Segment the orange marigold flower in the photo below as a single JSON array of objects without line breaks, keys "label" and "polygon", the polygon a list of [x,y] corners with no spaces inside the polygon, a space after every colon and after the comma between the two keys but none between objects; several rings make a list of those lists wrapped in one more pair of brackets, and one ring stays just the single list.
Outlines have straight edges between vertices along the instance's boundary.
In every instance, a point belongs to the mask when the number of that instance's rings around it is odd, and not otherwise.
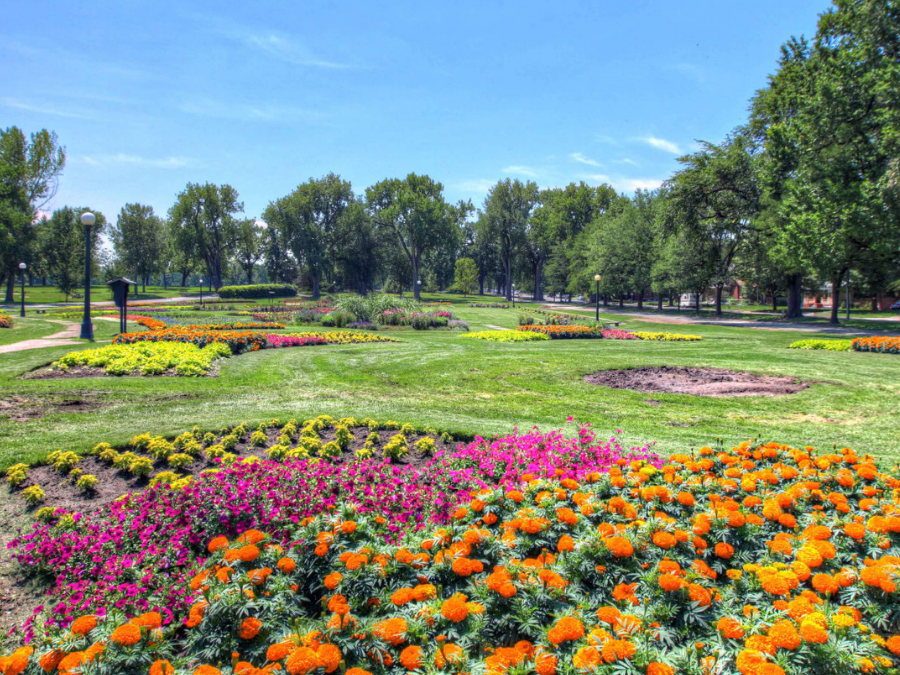
[{"label": "orange marigold flower", "polygon": [[238,551],[238,558],[245,562],[251,562],[257,559],[260,552],[257,546],[253,544],[248,544],[241,547]]},{"label": "orange marigold flower", "polygon": [[682,588],[685,583],[681,578],[672,574],[662,574],[658,579],[658,584],[662,590],[669,592],[673,592]]},{"label": "orange marigold flower", "polygon": [[263,623],[258,619],[254,617],[247,617],[242,622],[238,632],[239,637],[246,640],[254,639],[259,633]]},{"label": "orange marigold flower", "polygon": [[213,666],[204,664],[199,666],[193,671],[193,675],[222,675],[222,671]]},{"label": "orange marigold flower", "polygon": [[581,647],[573,656],[573,664],[576,669],[584,671],[594,671],[601,665],[602,661],[601,653],[595,646]]},{"label": "orange marigold flower", "polygon": [[544,652],[540,652],[535,658],[534,662],[537,675],[555,675],[557,670],[558,660],[554,655]]},{"label": "orange marigold flower", "polygon": [[777,622],[770,627],[768,631],[768,635],[773,644],[780,649],[793,650],[799,647],[802,640],[793,623],[787,620],[783,620]]},{"label": "orange marigold flower", "polygon": [[71,627],[73,634],[81,636],[86,635],[92,631],[97,625],[96,615],[83,615],[76,618]]},{"label": "orange marigold flower", "polygon": [[239,536],[236,541],[241,543],[250,544],[256,544],[265,539],[266,534],[257,529],[249,529]]},{"label": "orange marigold flower", "polygon": [[730,617],[721,617],[717,623],[716,628],[725,638],[732,639],[739,639],[744,637],[745,633],[743,626],[736,620]]},{"label": "orange marigold flower", "polygon": [[174,671],[174,668],[168,660],[159,659],[152,664],[149,671],[149,675],[173,675]]},{"label": "orange marigold flower", "polygon": [[146,627],[152,629],[158,629],[162,624],[162,618],[159,612],[150,611],[132,619],[130,622],[134,625],[141,627]]},{"label": "orange marigold flower", "polygon": [[121,645],[130,646],[137,644],[141,639],[141,631],[139,627],[132,624],[126,624],[116,628],[110,636],[110,641]]},{"label": "orange marigold flower", "polygon": [[603,540],[609,550],[613,553],[615,557],[629,557],[633,555],[634,551],[633,545],[626,537],[614,536]]},{"label": "orange marigold flower", "polygon": [[886,646],[889,651],[896,656],[900,656],[900,636],[893,636],[886,641]]},{"label": "orange marigold flower", "polygon": [[390,644],[394,646],[398,646],[404,642],[406,638],[406,633],[408,629],[408,625],[405,619],[396,617],[377,622],[373,628],[373,634]]},{"label": "orange marigold flower", "polygon": [[319,658],[315,651],[307,647],[299,647],[290,654],[285,665],[287,670],[290,675],[303,675],[320,667],[321,665]]},{"label": "orange marigold flower", "polygon": [[630,640],[609,640],[603,645],[601,654],[603,659],[606,663],[613,663],[617,661],[629,660],[636,652],[636,646]]},{"label": "orange marigold flower", "polygon": [[557,545],[557,549],[560,553],[568,551],[573,551],[575,547],[575,543],[572,537],[568,535],[563,535],[560,539]]},{"label": "orange marigold flower", "polygon": [[650,662],[647,667],[647,675],[674,675],[674,668],[670,665],[659,662]]},{"label": "orange marigold flower", "polygon": [[840,587],[836,579],[832,575],[822,573],[812,576],[812,582],[813,588],[824,595],[831,595],[836,593],[839,591]]},{"label": "orange marigold flower", "polygon": [[668,532],[663,531],[659,531],[654,534],[652,540],[654,544],[660,548],[667,550],[675,546],[677,543],[675,536]]},{"label": "orange marigold flower", "polygon": [[[435,656],[435,665],[439,668],[443,668],[449,663],[453,664],[462,661],[464,657],[463,649],[457,645],[450,643],[445,643],[437,652]],[[351,675],[350,670],[344,675]]]},{"label": "orange marigold flower", "polygon": [[338,669],[342,659],[342,655],[339,649],[335,645],[329,644],[323,644],[318,648],[317,653],[320,662],[320,666],[324,668],[326,673],[331,673]]},{"label": "orange marigold flower", "polygon": [[618,608],[611,606],[606,606],[598,609],[597,612],[598,621],[612,625],[616,623],[621,614],[620,610]]},{"label": "orange marigold flower", "polygon": [[555,644],[559,644],[565,641],[574,641],[583,637],[585,633],[583,623],[578,619],[574,617],[563,617],[557,621],[554,627],[552,627],[548,633],[548,638],[551,643]]},{"label": "orange marigold flower", "polygon": [[54,649],[42,655],[39,660],[39,664],[42,670],[49,673],[56,669],[66,653],[58,649]]},{"label": "orange marigold flower", "polygon": [[469,613],[469,610],[465,601],[464,597],[457,594],[442,603],[441,610],[441,614],[449,620],[457,623],[465,620]]},{"label": "orange marigold flower", "polygon": [[344,615],[349,613],[350,609],[346,599],[343,595],[337,594],[329,598],[328,606],[328,610],[339,615]]},{"label": "orange marigold flower", "polygon": [[0,672],[4,675],[19,675],[27,668],[29,660],[34,650],[33,646],[25,646],[17,649],[8,657],[0,657]]},{"label": "orange marigold flower", "polygon": [[717,556],[723,559],[729,559],[733,556],[734,552],[734,548],[730,545],[724,542],[720,542],[715,545],[714,551]]},{"label": "orange marigold flower", "polygon": [[355,532],[357,528],[357,522],[350,520],[349,521],[345,521],[341,523],[341,531],[346,534],[350,534]]},{"label": "orange marigold flower", "polygon": [[422,667],[423,663],[422,658],[422,648],[419,646],[407,646],[401,653],[399,659],[400,663],[408,670],[416,670]]},{"label": "orange marigold flower", "polygon": [[288,557],[283,557],[277,561],[276,567],[284,574],[289,574],[293,572],[296,568],[296,562],[292,558]]},{"label": "orange marigold flower", "polygon": [[287,657],[295,648],[294,642],[286,641],[282,641],[269,647],[266,652],[266,659],[273,662],[280,661]]},{"label": "orange marigold flower", "polygon": [[324,582],[325,587],[330,590],[334,590],[339,584],[343,578],[342,574],[335,572],[326,576]]},{"label": "orange marigold flower", "polygon": [[223,536],[217,536],[210,541],[208,545],[208,552],[211,554],[223,549],[227,549],[229,545],[229,542],[227,538]]}]

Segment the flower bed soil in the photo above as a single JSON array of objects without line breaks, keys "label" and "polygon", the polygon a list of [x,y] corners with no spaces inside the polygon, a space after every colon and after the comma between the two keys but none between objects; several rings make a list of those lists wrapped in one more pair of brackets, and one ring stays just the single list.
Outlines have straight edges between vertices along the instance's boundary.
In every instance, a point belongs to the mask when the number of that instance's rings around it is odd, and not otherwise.
[{"label": "flower bed soil", "polygon": [[750,373],[723,369],[661,366],[618,370],[605,370],[584,376],[585,382],[615,389],[625,389],[653,393],[672,393],[714,397],[733,396],[775,396],[797,393],[809,387],[810,382],[802,382],[790,377],[761,376]]}]

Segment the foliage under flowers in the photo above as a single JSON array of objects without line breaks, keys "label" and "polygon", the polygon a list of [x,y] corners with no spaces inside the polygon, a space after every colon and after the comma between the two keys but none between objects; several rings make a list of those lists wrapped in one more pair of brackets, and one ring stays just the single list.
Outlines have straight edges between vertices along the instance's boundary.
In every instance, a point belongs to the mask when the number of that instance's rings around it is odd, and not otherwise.
[{"label": "foliage under flowers", "polygon": [[201,348],[194,344],[170,342],[139,342],[132,344],[120,344],[105,346],[100,348],[71,352],[52,364],[54,368],[65,371],[77,366],[100,368],[110,375],[126,375],[136,373],[143,375],[161,375],[172,369],[177,376],[200,376],[205,374],[216,359],[228,356],[232,353],[228,345],[214,342]]},{"label": "foliage under flowers", "polygon": [[478,339],[499,342],[520,342],[529,341],[550,340],[550,336],[544,333],[512,331],[506,330],[491,330],[487,331],[468,332],[460,337]]},{"label": "foliage under flowers", "polygon": [[267,320],[251,321],[236,319],[229,321],[220,320],[216,321],[211,321],[208,319],[199,318],[187,321],[183,318],[177,318],[166,316],[162,317],[165,326],[181,327],[187,327],[199,330],[241,330],[264,329],[282,329],[286,328],[286,324]]},{"label": "foliage under flowers", "polygon": [[849,449],[821,455],[776,444],[744,444],[729,450],[704,448],[696,455],[672,455],[664,465],[620,459],[604,474],[539,459],[528,472],[516,471],[498,486],[470,489],[446,522],[409,534],[398,543],[386,542],[384,516],[341,498],[291,526],[274,541],[260,528],[223,526],[204,541],[210,555],[197,575],[172,582],[194,603],[169,615],[143,614],[127,624],[121,615],[79,617],[68,631],[55,630],[14,657],[28,675],[54,671],[61,658],[90,662],[97,672],[144,673],[155,659],[158,673],[332,673],[340,667],[349,675],[424,672],[551,675],[582,673],[660,675],[895,673],[900,654],[898,583],[900,579],[900,481]]},{"label": "foliage under flowers", "polygon": [[267,347],[274,348],[302,346],[315,345],[323,345],[328,344],[328,341],[317,335],[310,334],[302,335],[291,335],[267,334]]},{"label": "foliage under flowers", "polygon": [[292,333],[288,336],[295,337],[315,337],[323,340],[329,344],[349,344],[383,342],[399,342],[399,340],[369,333],[359,333],[348,331],[325,331],[321,332]]},{"label": "foliage under flowers", "polygon": [[220,287],[217,292],[220,298],[225,299],[239,298],[244,299],[252,298],[261,299],[272,297],[293,297],[297,295],[297,288],[289,284],[254,284],[252,285],[230,286]]},{"label": "foliage under flowers", "polygon": [[[217,534],[236,535],[250,527],[261,528],[285,543],[300,520],[342,506],[379,519],[377,537],[393,542],[423,527],[447,522],[458,502],[470,490],[495,485],[514,485],[528,472],[559,469],[566,476],[579,479],[591,472],[605,470],[622,457],[652,459],[645,448],[625,450],[614,440],[599,442],[588,428],[581,428],[576,439],[570,439],[560,432],[512,434],[490,441],[480,438],[451,452],[437,452],[425,466],[386,463],[375,459],[347,463],[289,458],[283,463],[272,461],[239,461],[180,483],[183,487],[173,490],[165,480],[142,493],[133,494],[90,516],[53,511],[50,522],[37,522],[32,532],[10,543],[14,558],[32,571],[55,579],[54,602],[50,610],[51,621],[66,626],[79,612],[123,610],[132,614],[155,608],[176,612],[183,611],[192,592],[183,586],[188,574],[204,554],[207,540]],[[148,435],[134,439],[142,447],[156,442]],[[406,429],[390,422],[379,426]]]},{"label": "foliage under flowers", "polygon": [[0,312],[0,328],[12,328],[14,324],[12,316],[4,312]]},{"label": "foliage under flowers", "polygon": [[697,341],[702,340],[702,337],[697,335],[683,334],[664,332],[633,331],[632,334],[639,339],[643,340],[660,341]]},{"label": "foliage under flowers", "polygon": [[805,339],[792,342],[788,348],[792,349],[817,350],[838,351],[850,351],[852,347],[852,340],[830,339]]},{"label": "foliage under flowers", "polygon": [[900,337],[880,336],[873,336],[875,337],[857,338],[852,341],[852,347],[854,351],[900,354]]},{"label": "foliage under flowers", "polygon": [[517,331],[526,331],[542,333],[547,335],[552,339],[567,339],[604,338],[601,326],[590,326],[569,324],[565,325],[556,324],[542,325],[526,325],[518,326]]},{"label": "foliage under flowers", "polygon": [[195,329],[187,327],[181,327],[161,330],[154,330],[143,332],[119,334],[113,340],[114,344],[132,344],[142,342],[178,342],[194,344],[201,348],[212,343],[222,343],[228,345],[233,354],[237,354],[246,350],[251,351],[256,351],[266,346],[266,334],[257,332],[241,331],[211,331]]}]

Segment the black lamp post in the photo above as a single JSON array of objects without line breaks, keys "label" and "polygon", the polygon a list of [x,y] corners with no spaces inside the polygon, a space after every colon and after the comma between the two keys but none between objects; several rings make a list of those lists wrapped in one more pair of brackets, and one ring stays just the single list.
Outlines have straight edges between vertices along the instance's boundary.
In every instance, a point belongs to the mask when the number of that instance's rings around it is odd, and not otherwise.
[{"label": "black lamp post", "polygon": [[202,276],[199,280],[200,296],[200,301],[201,307],[203,304],[203,281]]},{"label": "black lamp post", "polygon": [[23,262],[18,265],[21,275],[21,300],[20,317],[26,317],[25,308],[25,271],[27,267],[26,263]]},{"label": "black lamp post", "polygon": [[599,284],[601,279],[601,275],[597,274],[594,278],[596,285],[596,296],[595,301],[596,305],[595,320],[599,322],[600,293],[599,295]]},{"label": "black lamp post", "polygon": [[513,284],[512,282],[511,287],[512,308],[515,308],[515,287],[516,287],[514,283]]},{"label": "black lamp post", "polygon": [[80,338],[93,341],[94,337],[91,319],[90,298],[91,264],[91,243],[90,238],[91,228],[94,224],[96,219],[93,213],[86,212],[82,214],[80,219],[85,229],[85,277],[84,310]]}]

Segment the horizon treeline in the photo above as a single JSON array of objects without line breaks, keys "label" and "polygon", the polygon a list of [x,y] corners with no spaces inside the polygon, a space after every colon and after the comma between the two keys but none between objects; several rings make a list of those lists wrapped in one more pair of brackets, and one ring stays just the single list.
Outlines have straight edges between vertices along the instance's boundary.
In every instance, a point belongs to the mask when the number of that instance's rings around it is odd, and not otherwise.
[{"label": "horizon treeline", "polygon": [[[113,223],[98,214],[94,245],[98,276],[128,275],[145,284],[155,277],[177,286],[200,274],[214,289],[228,282],[295,282],[313,294],[343,290],[367,292],[452,288],[457,260],[471,258],[477,271],[479,293],[492,288],[510,299],[515,289],[535,296],[593,294],[596,274],[604,301],[634,298],[640,305],[650,293],[658,301],[713,290],[719,314],[725,293],[738,279],[758,297],[786,298],[788,317],[801,314],[803,290],[819,291],[826,282],[839,291],[852,274],[855,295],[876,298],[900,284],[900,15],[890,0],[837,0],[822,16],[813,40],[793,38],[784,44],[776,72],[750,102],[748,116],[721,143],[699,142],[699,150],[679,158],[680,168],[658,190],[622,195],[609,185],[574,184],[541,190],[535,182],[507,178],[497,182],[477,208],[471,201],[447,202],[440,182],[427,175],[388,178],[360,191],[334,173],[306,181],[289,194],[273,198],[259,220],[247,217],[235,187],[190,182],[163,216],[144,204],[125,204]],[[28,139],[17,127],[0,132],[0,259],[9,297],[18,262],[28,262],[31,275],[50,278],[67,293],[77,287],[85,242],[76,218],[82,209],[63,208],[36,222],[33,214],[53,196],[66,157],[54,134],[44,130]],[[100,233],[110,238],[112,252],[99,246]]]}]

